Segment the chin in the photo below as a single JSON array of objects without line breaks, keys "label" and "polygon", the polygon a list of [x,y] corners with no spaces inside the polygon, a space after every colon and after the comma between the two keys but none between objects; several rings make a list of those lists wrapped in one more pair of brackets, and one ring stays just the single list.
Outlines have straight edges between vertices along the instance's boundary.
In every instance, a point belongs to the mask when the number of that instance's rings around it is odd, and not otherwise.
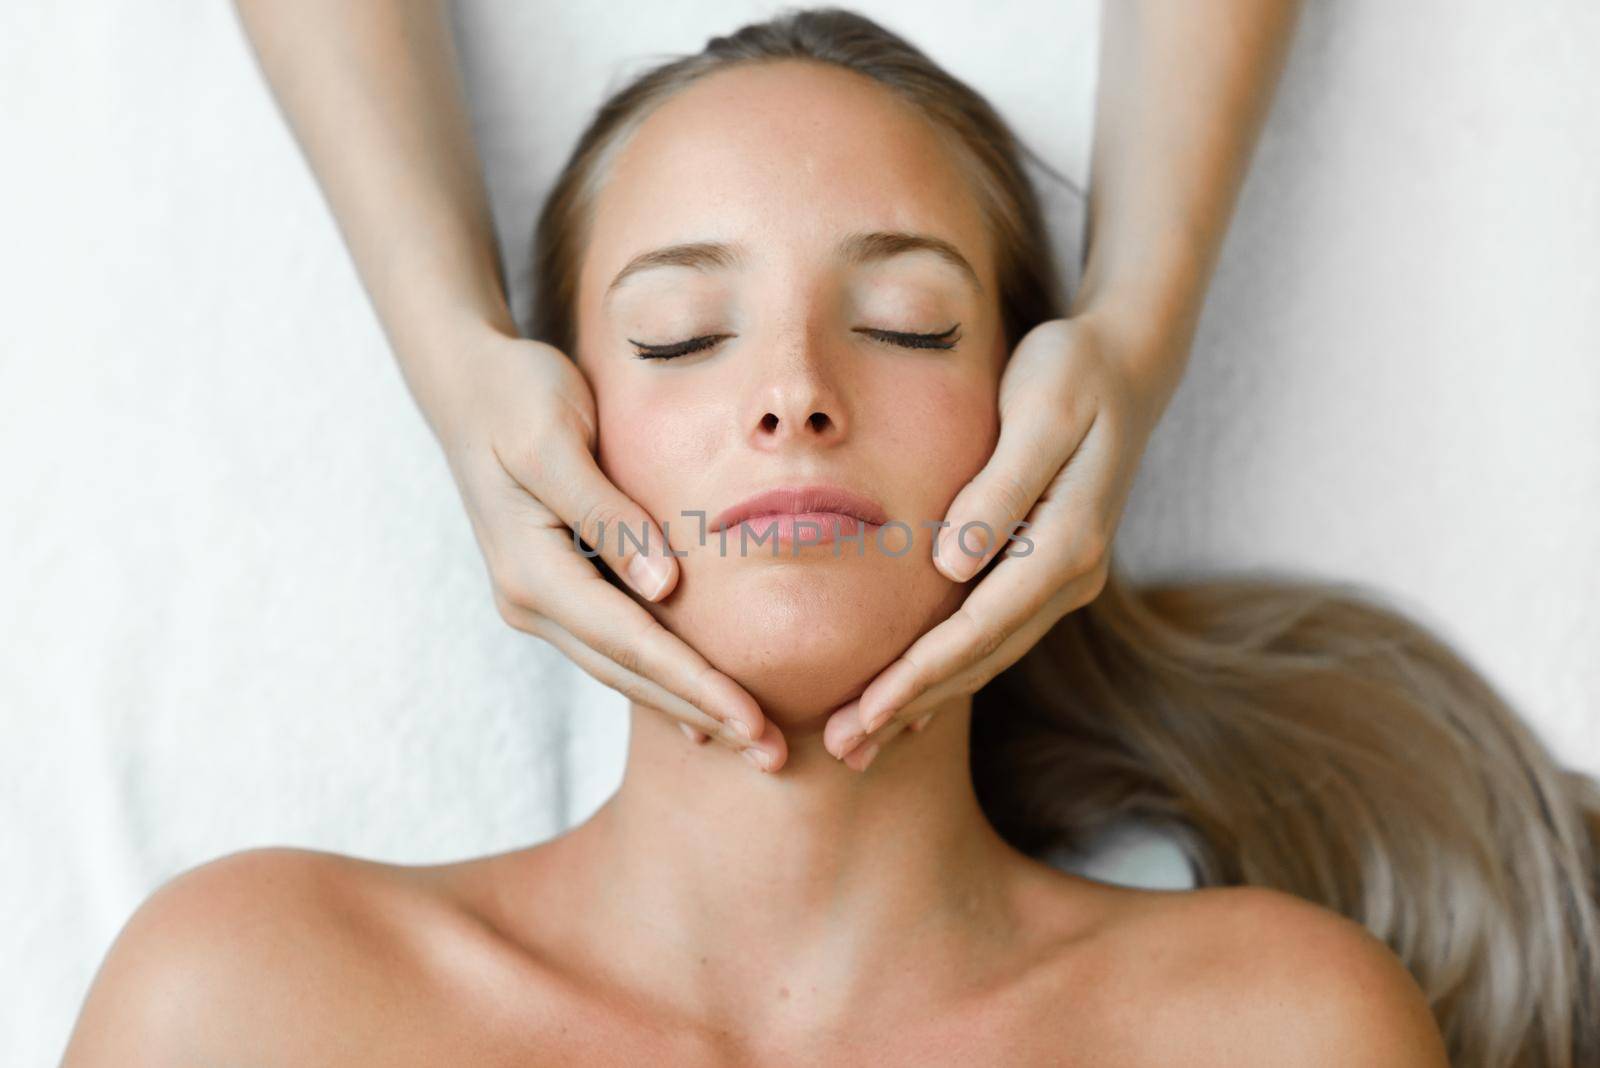
[{"label": "chin", "polygon": [[752,695],[768,718],[788,735],[822,729],[832,712],[855,697],[925,631],[957,608],[965,590],[920,561],[873,562],[869,560],[717,561],[714,568],[685,567],[681,589],[660,613],[663,623]]}]

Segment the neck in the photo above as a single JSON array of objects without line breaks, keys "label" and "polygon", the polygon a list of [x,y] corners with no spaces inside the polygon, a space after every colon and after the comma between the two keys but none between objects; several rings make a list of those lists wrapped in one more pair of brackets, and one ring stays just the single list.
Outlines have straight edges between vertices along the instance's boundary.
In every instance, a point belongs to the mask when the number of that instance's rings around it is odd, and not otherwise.
[{"label": "neck", "polygon": [[998,837],[978,806],[967,763],[971,699],[962,698],[943,707],[922,733],[904,733],[885,748],[866,772],[854,772],[824,750],[820,730],[790,732],[788,762],[778,773],[762,774],[732,751],[713,743],[694,748],[662,713],[633,706],[626,772],[620,789],[574,836],[576,875],[586,888],[585,921],[622,949],[614,959],[629,984],[683,998],[680,1008],[749,1020],[788,1013],[815,1026],[819,1018],[859,1012],[888,977],[915,969],[922,998],[936,997],[943,981],[953,995],[984,981],[984,964],[1000,961],[1017,937],[1014,898],[1021,857]]}]

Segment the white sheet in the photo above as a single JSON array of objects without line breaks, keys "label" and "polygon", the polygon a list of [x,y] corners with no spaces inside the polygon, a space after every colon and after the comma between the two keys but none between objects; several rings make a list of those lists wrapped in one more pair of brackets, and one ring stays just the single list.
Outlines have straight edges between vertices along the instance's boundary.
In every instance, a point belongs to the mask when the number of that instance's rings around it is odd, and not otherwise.
[{"label": "white sheet", "polygon": [[[404,391],[330,221],[222,3],[123,5],[105,1],[0,8],[0,294],[0,826],[3,830],[0,1063],[54,1064],[93,971],[120,925],[157,882],[225,851],[283,842],[409,863],[451,859],[534,842],[586,816],[614,787],[622,764],[622,701],[495,616],[481,563],[442,459]],[[1599,771],[1600,415],[1600,127],[1600,75],[1579,62],[1600,13],[1580,0],[1525,7],[1364,1],[1312,6],[1220,271],[1186,383],[1152,445],[1118,551],[1137,572],[1267,565],[1371,581],[1456,638],[1569,759]],[[500,228],[520,259],[538,199],[603,88],[650,54],[688,49],[777,5],[749,3],[558,5],[482,0],[462,8],[463,45]],[[862,3],[985,91],[1049,160],[1081,180],[1087,175],[1096,11],[1092,2],[1007,4]],[[1095,871],[1162,883],[1172,871],[1159,847]],[[1071,200],[1054,202],[1063,253],[1073,255],[1079,218]]]}]

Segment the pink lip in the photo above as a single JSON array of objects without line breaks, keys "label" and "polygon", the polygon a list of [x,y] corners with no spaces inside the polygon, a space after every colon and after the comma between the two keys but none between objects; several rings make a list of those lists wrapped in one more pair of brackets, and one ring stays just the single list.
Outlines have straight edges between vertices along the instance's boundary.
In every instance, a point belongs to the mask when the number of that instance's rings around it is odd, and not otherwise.
[{"label": "pink lip", "polygon": [[779,542],[792,543],[800,536],[805,544],[826,544],[841,536],[853,536],[859,533],[862,524],[875,528],[886,522],[888,518],[881,505],[871,498],[830,484],[777,488],[759,493],[732,506],[718,515],[710,527],[712,531],[729,530],[747,522],[754,537],[766,539],[774,524]]}]

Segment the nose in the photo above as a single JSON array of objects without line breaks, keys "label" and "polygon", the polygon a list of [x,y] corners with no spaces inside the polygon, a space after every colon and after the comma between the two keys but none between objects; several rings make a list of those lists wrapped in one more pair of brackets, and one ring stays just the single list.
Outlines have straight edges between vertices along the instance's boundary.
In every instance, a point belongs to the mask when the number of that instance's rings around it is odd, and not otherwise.
[{"label": "nose", "polygon": [[784,358],[758,371],[758,384],[753,394],[752,421],[750,425],[751,442],[758,448],[768,450],[802,446],[828,446],[842,440],[847,429],[842,395],[826,357],[812,340],[799,340],[794,343]]}]

